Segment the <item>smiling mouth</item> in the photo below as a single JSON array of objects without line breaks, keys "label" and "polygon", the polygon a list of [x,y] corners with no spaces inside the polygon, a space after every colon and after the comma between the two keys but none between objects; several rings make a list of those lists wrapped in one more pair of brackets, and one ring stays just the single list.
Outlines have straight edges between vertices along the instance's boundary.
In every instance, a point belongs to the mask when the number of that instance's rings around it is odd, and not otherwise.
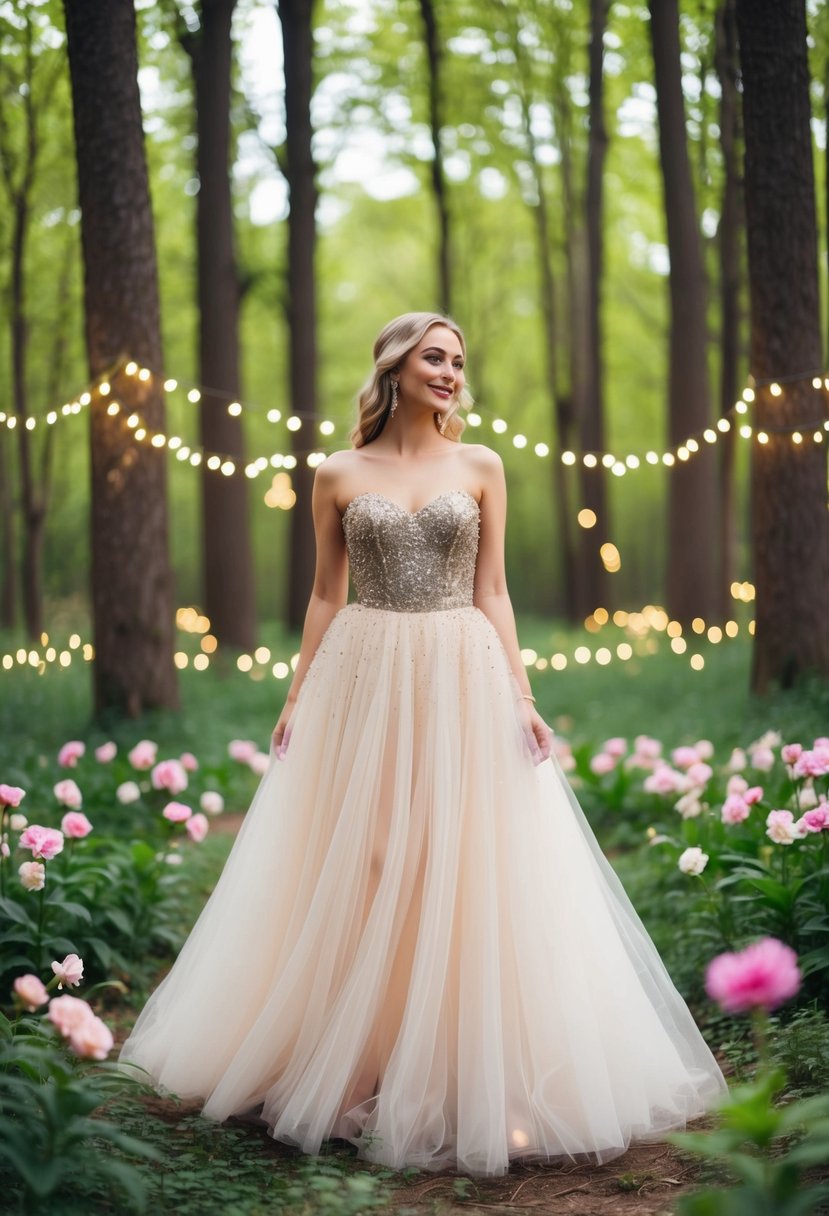
[{"label": "smiling mouth", "polygon": [[431,390],[443,399],[449,399],[452,395],[452,390],[441,386],[430,385]]}]

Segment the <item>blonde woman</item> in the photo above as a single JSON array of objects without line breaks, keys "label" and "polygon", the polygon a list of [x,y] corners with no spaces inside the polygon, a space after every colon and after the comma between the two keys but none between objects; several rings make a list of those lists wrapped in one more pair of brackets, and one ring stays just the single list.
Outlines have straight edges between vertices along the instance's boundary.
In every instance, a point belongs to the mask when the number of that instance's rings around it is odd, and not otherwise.
[{"label": "blonde woman", "polygon": [[[314,1153],[327,1138],[353,1139],[365,1157],[395,1167],[452,1168],[478,1175],[502,1174],[514,1158],[610,1160],[637,1139],[677,1127],[706,1110],[724,1089],[723,1076],[592,834],[551,753],[550,731],[539,714],[522,664],[504,572],[505,486],[501,460],[483,445],[461,442],[465,393],[465,339],[455,322],[438,314],[411,312],[388,323],[374,345],[374,372],[362,393],[352,449],[331,455],[317,470],[313,498],[318,564],[294,680],[273,734],[273,757],[220,881],[172,971],[144,1010],[121,1057],[146,1069],[161,1088],[204,1100],[208,1118],[255,1111],[277,1138]],[[350,571],[356,601],[346,604]]]}]

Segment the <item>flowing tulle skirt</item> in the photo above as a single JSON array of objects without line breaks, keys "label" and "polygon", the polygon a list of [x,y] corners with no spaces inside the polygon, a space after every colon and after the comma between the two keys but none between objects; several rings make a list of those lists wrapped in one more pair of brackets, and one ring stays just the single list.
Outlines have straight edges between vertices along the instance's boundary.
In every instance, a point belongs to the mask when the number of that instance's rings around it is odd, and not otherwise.
[{"label": "flowing tulle skirt", "polygon": [[454,1167],[476,1174],[500,1174],[519,1157],[610,1159],[634,1140],[677,1127],[707,1109],[725,1087],[719,1070],[553,760],[534,768],[517,724],[515,684],[496,631],[477,608],[401,614],[351,604],[335,617],[306,676],[294,714],[287,756],[267,770],[217,886],[169,976],[150,999],[121,1055],[148,1071],[162,1090],[205,1099],[204,1114],[217,1120],[255,1109],[277,1138],[314,1153],[328,1137],[352,1138],[366,1158],[392,1166]]}]

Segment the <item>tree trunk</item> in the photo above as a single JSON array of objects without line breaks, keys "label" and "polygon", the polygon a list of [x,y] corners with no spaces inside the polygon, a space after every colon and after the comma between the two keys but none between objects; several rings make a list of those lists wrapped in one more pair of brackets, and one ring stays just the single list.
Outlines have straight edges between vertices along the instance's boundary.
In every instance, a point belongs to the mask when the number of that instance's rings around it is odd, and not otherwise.
[{"label": "tree trunk", "polygon": [[6,450],[6,436],[0,433],[0,514],[2,518],[2,588],[0,592],[0,627],[11,630],[15,628],[17,616],[17,574],[14,520],[14,493],[10,478]]},{"label": "tree trunk", "polygon": [[[603,44],[610,0],[590,0],[589,88],[589,129],[587,163],[586,216],[586,240],[587,248],[583,385],[577,401],[581,451],[603,451],[605,447],[603,387],[604,383],[602,337],[601,294],[604,265],[603,232],[603,175],[608,139],[604,116]],[[580,485],[580,507],[593,510],[597,523],[589,530],[579,528],[579,614],[584,617],[600,606],[608,606],[609,579],[600,557],[600,546],[611,537],[606,482],[607,473],[602,464],[591,470],[581,464],[579,471]]]},{"label": "tree trunk", "polygon": [[442,77],[443,45],[440,38],[433,0],[420,0],[420,8],[424,27],[427,67],[429,121],[433,153],[431,169],[433,193],[438,222],[438,275],[439,307],[446,315],[451,312],[452,297],[451,288],[451,253],[450,220],[447,183],[444,170],[442,146],[443,109],[443,81]]},{"label": "tree trunk", "polygon": [[315,550],[311,506],[312,473],[302,452],[313,446],[317,411],[316,281],[315,276],[316,228],[315,214],[317,198],[316,173],[312,152],[312,129],[310,109],[313,86],[313,0],[278,0],[278,12],[282,28],[285,82],[286,138],[284,168],[289,190],[288,243],[286,296],[289,328],[289,375],[291,408],[302,417],[302,429],[293,433],[293,448],[298,460],[293,479],[297,500],[292,514],[288,622],[292,629],[302,625],[313,581]]},{"label": "tree trunk", "polygon": [[[769,431],[769,442],[752,444],[752,533],[756,595],[756,624],[751,688],[761,694],[774,684],[788,687],[810,670],[829,677],[829,622],[824,607],[829,591],[829,529],[825,443],[815,443],[810,436],[827,414],[820,390],[813,389],[810,377],[822,367],[817,258],[817,233],[810,121],[809,78],[804,0],[737,0],[736,11],[742,73],[745,152],[745,190],[751,306],[751,370],[756,381],[755,428]],[[776,380],[784,387],[780,396],[771,394],[768,382]],[[802,428],[805,440],[795,444],[789,432]]]},{"label": "tree trunk", "polygon": [[[155,247],[137,80],[135,15],[132,0],[64,0],[73,102],[84,269],[87,352],[91,377],[111,375],[112,397],[95,394],[91,408],[92,601],[95,654],[94,678],[96,711],[117,710],[134,717],[152,707],[176,708],[178,701],[173,652],[173,586],[168,554],[166,455],[136,441],[123,419],[134,410],[152,431],[165,431]],[[147,381],[114,370],[127,356],[156,373]],[[107,405],[113,397],[122,404],[120,414],[109,415]]]},{"label": "tree trunk", "polygon": [[[669,443],[674,447],[709,425],[710,399],[707,368],[705,286],[704,267],[688,153],[682,92],[678,11],[677,0],[650,0],[651,28],[659,125],[659,138],[670,263]],[[667,607],[672,616],[686,624],[695,616],[714,619],[718,609],[718,563],[716,559],[716,467],[712,452],[702,450],[686,463],[678,461],[669,476],[669,501],[667,583]]]},{"label": "tree trunk", "polygon": [[250,533],[248,481],[244,474],[244,444],[242,418],[228,413],[228,404],[240,396],[239,306],[240,294],[235,254],[230,171],[230,117],[232,56],[231,23],[237,0],[201,0],[201,31],[182,39],[191,59],[196,99],[198,196],[197,201],[199,341],[200,383],[204,386],[200,406],[200,437],[204,450],[233,458],[238,472],[230,478],[201,466],[203,601],[212,631],[221,643],[251,651],[256,643],[256,615],[253,562]]},{"label": "tree trunk", "polygon": [[[720,282],[720,368],[719,399],[720,412],[723,417],[732,409],[738,393],[740,306],[740,250],[741,224],[740,175],[738,159],[739,107],[737,84],[739,71],[734,0],[724,0],[716,14],[715,61],[721,92],[719,123],[721,148],[725,175],[718,235]],[[728,616],[730,587],[737,575],[737,531],[735,473],[736,440],[733,428],[719,437],[720,543],[720,561],[719,592],[721,617]]]}]

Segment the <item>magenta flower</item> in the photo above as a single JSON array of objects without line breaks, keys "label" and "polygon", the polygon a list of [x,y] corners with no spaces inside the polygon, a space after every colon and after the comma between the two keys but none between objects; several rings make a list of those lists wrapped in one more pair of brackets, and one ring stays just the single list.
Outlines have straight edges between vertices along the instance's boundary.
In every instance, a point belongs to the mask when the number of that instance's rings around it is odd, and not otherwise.
[{"label": "magenta flower", "polygon": [[96,748],[94,752],[95,757],[98,762],[104,764],[109,763],[114,759],[117,754],[117,745],[112,741],[108,741]]},{"label": "magenta flower", "polygon": [[175,801],[171,801],[165,807],[162,812],[163,817],[172,823],[182,823],[187,821],[192,815],[192,811],[190,807]]},{"label": "magenta flower", "polygon": [[707,994],[729,1013],[744,1012],[754,1008],[772,1010],[796,994],[800,988],[801,977],[795,952],[779,940],[767,937],[735,953],[725,953],[714,958],[708,965],[705,983]]},{"label": "magenta flower", "polygon": [[151,782],[154,789],[159,790],[165,790],[174,795],[182,792],[187,788],[188,778],[184,767],[180,761],[173,759],[169,759],[156,764],[151,773]]},{"label": "magenta flower", "polygon": [[82,804],[82,795],[80,790],[76,783],[71,779],[66,779],[57,783],[54,787],[54,794],[58,802],[62,805],[74,810],[78,810]]},{"label": "magenta flower", "polygon": [[201,813],[196,813],[189,818],[186,822],[186,830],[192,840],[196,843],[201,843],[207,835],[209,828],[209,823],[207,817]]},{"label": "magenta flower", "polygon": [[755,804],[762,800],[763,796],[763,789],[759,786],[753,786],[745,790],[743,797],[746,803],[750,806]]},{"label": "magenta flower", "polygon": [[155,742],[147,740],[141,740],[128,752],[128,759],[133,768],[140,771],[150,770],[156,761],[158,746]]},{"label": "magenta flower", "polygon": [[21,788],[12,786],[5,784],[0,784],[0,808],[10,807],[17,808],[25,795],[25,791]]},{"label": "magenta flower", "polygon": [[803,832],[816,833],[825,830],[829,830],[829,805],[822,803],[816,807],[806,811],[798,822],[796,826],[802,828]]},{"label": "magenta flower", "polygon": [[64,837],[61,831],[39,825],[31,825],[24,830],[19,839],[19,847],[26,849],[30,849],[34,858],[46,861],[51,860],[61,852],[64,846]]},{"label": "magenta flower", "polygon": [[13,990],[15,996],[26,1009],[31,1012],[49,1001],[49,996],[45,987],[39,978],[32,974],[27,974],[14,979]]},{"label": "magenta flower", "polygon": [[83,839],[93,830],[93,826],[85,814],[81,812],[71,811],[65,814],[61,821],[61,829],[65,836],[71,839]]},{"label": "magenta flower", "polygon": [[68,767],[72,768],[76,767],[79,759],[85,754],[86,748],[85,744],[80,741],[74,740],[66,743],[60,748],[58,755],[58,764],[62,767]]}]

